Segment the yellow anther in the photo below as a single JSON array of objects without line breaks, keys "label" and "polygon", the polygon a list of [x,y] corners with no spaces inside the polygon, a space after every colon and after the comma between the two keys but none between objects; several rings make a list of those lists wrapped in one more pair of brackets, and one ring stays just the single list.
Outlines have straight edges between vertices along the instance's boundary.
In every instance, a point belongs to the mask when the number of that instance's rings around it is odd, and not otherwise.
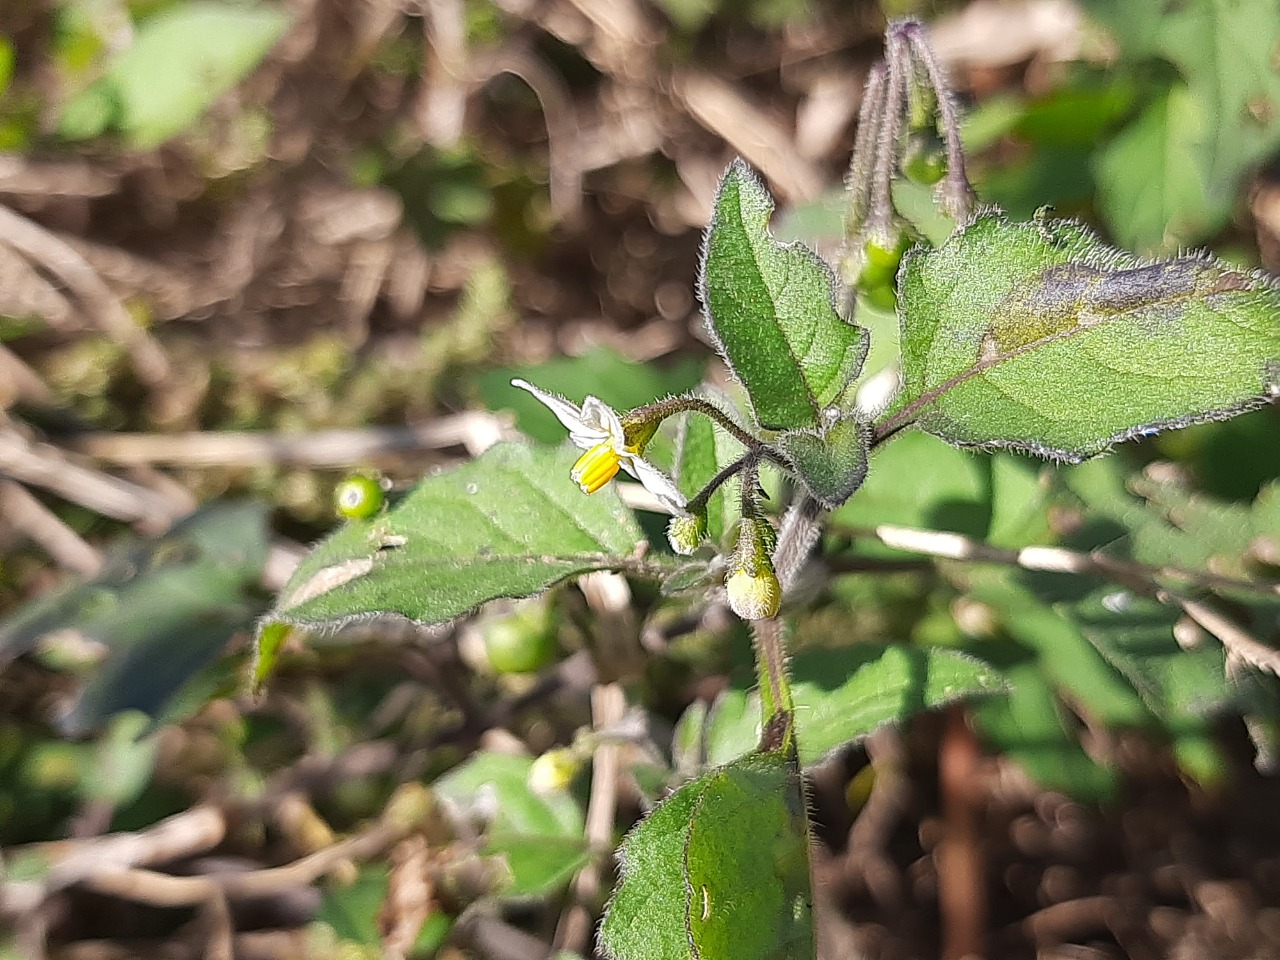
[{"label": "yellow anther", "polygon": [[575,463],[571,471],[571,478],[588,494],[598,491],[616,475],[620,469],[621,457],[610,442],[606,441],[595,445],[582,454]]}]

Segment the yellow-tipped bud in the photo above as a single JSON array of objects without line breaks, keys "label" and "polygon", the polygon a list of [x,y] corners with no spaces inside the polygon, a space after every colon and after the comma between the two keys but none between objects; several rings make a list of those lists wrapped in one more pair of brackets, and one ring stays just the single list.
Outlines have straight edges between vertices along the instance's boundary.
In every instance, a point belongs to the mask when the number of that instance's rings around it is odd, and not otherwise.
[{"label": "yellow-tipped bud", "polygon": [[667,532],[668,541],[676,554],[687,556],[693,554],[705,540],[707,535],[707,518],[704,511],[676,517],[669,522]]},{"label": "yellow-tipped bud", "polygon": [[537,757],[530,768],[528,776],[528,785],[534,793],[545,795],[565,792],[583,765],[583,761],[577,752],[570,748],[555,748],[544,753]]},{"label": "yellow-tipped bud", "polygon": [[745,516],[739,523],[737,544],[731,559],[729,576],[725,579],[730,608],[740,617],[747,620],[767,619],[777,615],[783,593],[770,556],[775,540],[773,529],[765,520]]},{"label": "yellow-tipped bud", "polygon": [[611,442],[605,441],[597,444],[589,449],[578,458],[571,470],[571,477],[586,494],[595,493],[609,482],[619,471],[621,463],[621,456],[614,448]]},{"label": "yellow-tipped bud", "polygon": [[779,580],[771,567],[764,567],[753,573],[746,569],[735,569],[725,581],[731,610],[744,620],[755,620],[772,618],[778,613],[781,602],[781,588]]}]

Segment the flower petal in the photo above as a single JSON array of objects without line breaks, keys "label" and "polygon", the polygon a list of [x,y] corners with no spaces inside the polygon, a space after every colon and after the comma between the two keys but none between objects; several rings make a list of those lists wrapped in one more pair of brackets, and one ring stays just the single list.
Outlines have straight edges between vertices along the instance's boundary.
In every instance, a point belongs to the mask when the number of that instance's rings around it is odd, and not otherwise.
[{"label": "flower petal", "polygon": [[687,512],[686,507],[687,501],[685,497],[674,484],[670,477],[641,457],[635,455],[622,459],[621,466],[633,476],[674,516],[684,516]]},{"label": "flower petal", "polygon": [[620,454],[625,449],[625,432],[618,414],[609,406],[593,396],[587,396],[584,400],[582,408],[582,422],[588,426],[597,428],[612,439]]},{"label": "flower petal", "polygon": [[512,385],[530,393],[550,410],[569,431],[572,441],[581,448],[586,449],[609,437],[607,433],[584,421],[583,412],[580,408],[564,398],[542,390],[522,379],[516,378],[511,381]]}]

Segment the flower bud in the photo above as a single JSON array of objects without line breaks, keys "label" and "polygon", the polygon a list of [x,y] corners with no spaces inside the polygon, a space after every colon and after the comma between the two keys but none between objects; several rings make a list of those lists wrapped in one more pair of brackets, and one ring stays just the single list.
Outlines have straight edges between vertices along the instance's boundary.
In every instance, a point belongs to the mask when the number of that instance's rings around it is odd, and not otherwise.
[{"label": "flower bud", "polygon": [[780,607],[782,592],[770,555],[776,539],[773,529],[765,520],[747,517],[740,520],[737,544],[731,558],[730,571],[725,584],[731,609],[740,617],[747,620],[767,619],[776,615]]},{"label": "flower bud", "polygon": [[583,764],[583,758],[572,748],[555,748],[538,756],[530,767],[527,783],[533,792],[542,795],[561,793],[567,790]]},{"label": "flower bud", "polygon": [[725,580],[729,603],[734,613],[745,620],[769,619],[777,614],[781,601],[781,585],[770,565],[753,573],[745,569],[737,569]]},{"label": "flower bud", "polygon": [[668,523],[667,536],[672,549],[676,554],[684,556],[692,555],[705,540],[707,536],[707,518],[704,510],[674,518]]}]

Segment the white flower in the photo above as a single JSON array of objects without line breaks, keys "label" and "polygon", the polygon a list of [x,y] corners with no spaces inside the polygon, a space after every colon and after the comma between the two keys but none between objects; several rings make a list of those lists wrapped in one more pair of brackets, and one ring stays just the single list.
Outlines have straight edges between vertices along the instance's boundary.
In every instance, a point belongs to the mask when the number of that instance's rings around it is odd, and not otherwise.
[{"label": "white flower", "polygon": [[568,430],[572,442],[585,452],[572,467],[571,478],[588,494],[600,489],[622,469],[636,479],[674,516],[685,516],[686,499],[668,476],[644,459],[641,454],[656,429],[656,424],[624,424],[616,412],[597,398],[588,395],[580,408],[564,398],[546,392],[521,379],[513,379],[512,385],[527,391],[547,407]]}]

